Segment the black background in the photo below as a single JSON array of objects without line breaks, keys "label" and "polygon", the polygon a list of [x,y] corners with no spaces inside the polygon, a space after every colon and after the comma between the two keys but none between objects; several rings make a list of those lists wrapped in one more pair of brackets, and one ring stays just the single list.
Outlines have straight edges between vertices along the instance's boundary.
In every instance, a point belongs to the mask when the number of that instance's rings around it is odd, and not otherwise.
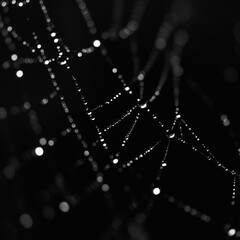
[{"label": "black background", "polygon": [[[22,65],[24,77],[20,79],[15,78],[15,69],[11,66],[7,71],[1,68],[0,95],[0,106],[4,106],[9,112],[12,105],[20,105],[27,100],[36,111],[42,130],[41,134],[35,134],[31,129],[27,112],[14,116],[8,114],[7,118],[0,121],[1,160],[0,165],[2,171],[0,179],[1,193],[0,203],[1,239],[41,239],[46,238],[87,239],[228,239],[224,227],[228,224],[238,227],[239,185],[237,181],[236,196],[237,203],[234,209],[230,206],[233,180],[231,176],[185,146],[174,140],[170,146],[168,158],[168,167],[164,173],[161,184],[162,192],[155,200],[152,210],[144,225],[138,225],[134,220],[136,214],[143,211],[151,195],[151,186],[164,153],[164,144],[148,156],[121,174],[114,170],[104,174],[110,189],[109,194],[103,194],[101,189],[91,192],[86,191],[86,187],[96,178],[87,162],[80,167],[76,164],[83,158],[81,147],[73,135],[58,139],[54,147],[46,149],[45,153],[41,158],[29,157],[30,151],[36,147],[41,136],[48,138],[58,135],[68,124],[57,98],[43,108],[38,101],[52,92],[51,82],[45,70],[40,64]],[[181,83],[180,108],[183,117],[220,162],[233,169],[239,170],[239,158],[236,143],[239,138],[239,44],[236,39],[237,31],[236,25],[239,21],[239,1],[199,1],[169,1],[150,0],[138,32],[134,35],[139,44],[140,66],[144,65],[154,43],[154,37],[165,16],[172,8],[179,13],[182,21],[179,27],[185,29],[189,35],[189,40],[183,52],[182,61],[184,72]],[[98,49],[95,53],[70,61],[91,109],[115,94],[121,88]],[[46,6],[59,34],[67,45],[74,49],[80,49],[89,46],[91,38],[75,2],[64,0],[47,0]],[[50,42],[43,16],[37,3],[33,1],[22,9],[11,7],[9,14],[12,24],[21,36],[26,39],[31,39],[31,31],[36,32],[50,56],[54,56],[53,46]],[[70,77],[61,67],[55,66],[55,70],[67,102],[81,132],[89,143],[96,138],[94,126],[90,123],[76,94]],[[122,157],[123,163],[137,155],[153,144],[155,140],[163,137],[161,131],[145,115],[133,134],[134,136]],[[131,55],[129,47],[129,40],[106,41],[104,41],[114,61],[129,83],[133,75]],[[105,1],[89,0],[87,5],[100,33],[109,29],[112,21],[113,1]],[[172,124],[174,111],[171,80],[170,76],[161,96],[152,109],[168,128]],[[99,126],[106,126],[128,108],[132,100],[124,97],[120,102],[104,110],[96,115]],[[166,201],[166,193],[171,195],[213,218],[209,225],[187,214],[176,206]],[[155,87],[165,61],[162,53],[146,79],[146,98]],[[123,135],[123,130],[130,126],[131,121],[127,121],[106,137],[114,151]],[[100,148],[92,148],[93,155],[101,167],[108,163],[111,152],[106,153]],[[33,227],[25,230],[19,222],[19,216],[24,213],[29,213],[33,220]],[[134,1],[125,1],[122,27],[128,22]],[[3,38],[0,38],[1,64],[11,57]],[[13,165],[17,170],[14,178],[9,180],[4,175],[5,165]],[[61,213],[58,208],[58,203],[65,200],[72,203],[70,213]],[[17,43],[16,53],[21,57],[34,56]],[[43,208],[49,205],[54,212],[54,217],[50,219],[43,214]],[[221,114],[226,114],[231,122],[230,127],[223,127],[220,118]],[[73,205],[70,196],[75,196],[77,204]],[[171,49],[172,39],[170,38],[166,51]],[[113,229],[119,223],[120,228]]]}]

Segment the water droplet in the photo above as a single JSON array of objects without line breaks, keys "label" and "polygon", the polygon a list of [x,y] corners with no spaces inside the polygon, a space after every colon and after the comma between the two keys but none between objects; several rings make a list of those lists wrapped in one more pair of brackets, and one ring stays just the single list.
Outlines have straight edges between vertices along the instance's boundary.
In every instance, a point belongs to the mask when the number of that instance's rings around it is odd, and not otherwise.
[{"label": "water droplet", "polygon": [[120,161],[116,158],[115,159],[114,158],[112,162],[115,164],[116,164]]},{"label": "water droplet", "polygon": [[59,204],[59,208],[62,212],[67,213],[65,212],[69,212],[70,208],[69,204],[66,202],[64,201]]},{"label": "water droplet", "polygon": [[129,91],[130,89],[128,86],[124,88],[125,91]]},{"label": "water droplet", "polygon": [[93,46],[97,48],[100,47],[101,43],[99,40],[95,40],[93,43]]},{"label": "water droplet", "polygon": [[147,103],[141,103],[143,104],[139,104],[139,106],[141,109],[145,109],[147,107]]},{"label": "water droplet", "polygon": [[175,132],[172,130],[170,129],[166,131],[166,136],[170,139],[174,138],[175,136]]},{"label": "water droplet", "polygon": [[141,73],[137,76],[137,78],[139,81],[143,81],[145,76],[143,75],[145,74]]},{"label": "water droplet", "polygon": [[19,220],[23,227],[28,229],[32,227],[33,223],[33,221],[30,215],[28,214],[23,214],[21,215]]},{"label": "water droplet", "polygon": [[16,72],[16,76],[19,78],[21,78],[23,75],[23,71],[21,70],[19,70]]},{"label": "water droplet", "polygon": [[37,157],[38,156],[42,156],[44,153],[44,151],[42,147],[38,147],[34,149],[36,150],[34,151]]},{"label": "water droplet", "polygon": [[236,234],[236,230],[232,228],[233,229],[229,229],[227,234],[228,234],[229,237],[231,237],[235,235]]},{"label": "water droplet", "polygon": [[159,195],[161,191],[160,188],[156,187],[153,189],[153,194],[155,195]]},{"label": "water droplet", "polygon": [[18,58],[17,54],[12,54],[11,59],[12,61],[16,61]]}]

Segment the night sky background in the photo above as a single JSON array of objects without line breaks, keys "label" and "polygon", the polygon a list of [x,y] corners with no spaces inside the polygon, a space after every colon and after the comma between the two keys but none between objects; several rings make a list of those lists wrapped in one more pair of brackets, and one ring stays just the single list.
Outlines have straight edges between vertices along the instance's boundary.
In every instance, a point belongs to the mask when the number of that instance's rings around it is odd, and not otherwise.
[{"label": "night sky background", "polygon": [[[151,187],[163,156],[167,139],[161,130],[145,113],[134,131],[128,146],[122,153],[120,161],[125,162],[143,152],[157,140],[162,139],[163,143],[151,153],[121,173],[114,168],[104,174],[106,183],[111,187],[105,194],[98,186],[89,187],[96,178],[83,154],[83,150],[73,133],[61,138],[60,132],[68,127],[68,122],[57,97],[45,106],[40,105],[40,101],[54,90],[44,67],[38,63],[20,65],[25,75],[21,78],[16,77],[17,64],[6,67],[6,61],[10,60],[13,53],[23,58],[37,58],[34,54],[16,42],[16,49],[10,52],[6,45],[6,39],[1,36],[0,41],[0,214],[0,239],[5,240],[72,239],[95,240],[116,240],[129,239],[133,240],[182,239],[236,239],[240,236],[228,237],[228,229],[233,228],[240,230],[239,214],[240,192],[240,183],[236,182],[236,205],[232,208],[231,201],[233,177],[188,147],[172,140],[167,158],[168,167],[164,170],[161,182],[161,194],[154,197],[154,204],[145,222],[141,224],[141,218],[152,195]],[[139,30],[129,39],[101,40],[108,50],[115,64],[129,83],[135,75],[130,46],[133,39],[139,48],[140,69],[144,66],[154,44],[154,38],[167,13],[174,12],[179,15],[180,23],[177,29],[185,29],[190,39],[183,50],[181,62],[184,72],[181,78],[180,107],[182,116],[221,163],[240,173],[239,143],[240,135],[239,67],[240,63],[240,5],[238,0],[149,0]],[[94,53],[70,60],[71,65],[90,107],[94,108],[116,94],[121,88],[118,80],[98,49]],[[81,49],[89,46],[93,40],[74,0],[49,0],[45,3],[59,35],[71,49]],[[11,6],[8,14],[1,8],[1,16],[8,16],[19,35],[31,42],[31,32],[36,31],[49,57],[57,54],[46,30],[46,25],[37,0],[21,8]],[[89,144],[97,138],[95,128],[85,112],[69,75],[61,66],[52,64],[67,103],[81,133]],[[114,2],[123,3],[123,14],[120,28],[124,27],[129,20],[135,1],[111,0],[86,0],[86,3],[100,33],[108,31],[112,25]],[[91,147],[91,153],[102,169],[110,160],[109,156],[118,149],[119,144],[134,118],[130,116],[105,136],[111,148],[107,153],[102,147]],[[152,110],[169,129],[174,118],[174,108],[172,90],[172,75],[170,74],[159,99],[151,106]],[[131,106],[133,99],[124,95],[120,100],[110,106],[96,112],[96,121],[101,128],[116,120]],[[146,91],[144,97],[150,96],[156,86],[163,68],[166,52],[171,51],[174,37],[170,36],[166,49],[161,53],[145,80]],[[182,210],[186,204],[211,217],[211,221],[207,223]],[[54,146],[45,146],[43,156],[39,157],[33,155],[41,137],[55,141]],[[20,220],[24,213],[31,217],[32,225],[28,228]],[[70,206],[70,211],[66,213],[60,211],[59,204],[65,200]],[[168,200],[170,195],[177,199],[176,204],[171,204]],[[223,114],[227,116],[230,124],[223,125]],[[31,104],[31,108],[26,107],[19,111],[26,102]]]}]

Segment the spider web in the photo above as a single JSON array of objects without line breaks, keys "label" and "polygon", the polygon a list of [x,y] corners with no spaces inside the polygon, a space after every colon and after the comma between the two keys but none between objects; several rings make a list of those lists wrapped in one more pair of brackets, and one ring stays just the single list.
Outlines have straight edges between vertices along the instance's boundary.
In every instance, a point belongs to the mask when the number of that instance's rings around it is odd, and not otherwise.
[{"label": "spider web", "polygon": [[[20,224],[27,229],[35,225],[35,219],[51,219],[58,214],[56,208],[63,212],[72,212],[72,220],[90,201],[81,221],[86,221],[90,228],[97,228],[96,239],[114,239],[120,238],[152,239],[147,235],[157,236],[159,230],[162,235],[168,234],[167,230],[162,230],[154,223],[162,212],[161,224],[171,226],[176,224],[170,222],[175,215],[173,211],[182,210],[184,220],[188,216],[198,220],[200,224],[208,224],[214,230],[219,229],[219,236],[228,237],[239,237],[237,218],[232,211],[238,208],[236,195],[239,176],[236,163],[230,164],[217,157],[198,136],[186,120],[183,108],[182,92],[188,91],[181,81],[185,80],[184,69],[181,65],[184,49],[188,43],[188,33],[182,29],[186,20],[177,7],[182,6],[188,9],[188,5],[177,5],[174,1],[170,12],[162,18],[151,42],[148,54],[142,60],[139,52],[138,31],[144,21],[144,14],[150,2],[139,0],[134,2],[128,19],[124,26],[124,2],[114,1],[112,8],[112,23],[108,31],[100,33],[85,2],[78,0],[74,3],[81,15],[79,20],[86,36],[82,43],[85,47],[81,49],[70,47],[63,39],[50,14],[44,1],[33,2],[1,1],[2,10],[0,22],[1,32],[7,48],[6,54],[11,58],[2,64],[10,80],[9,97],[5,92],[0,117],[12,127],[7,129],[16,140],[9,139],[5,146],[13,146],[5,152],[6,160],[3,164],[3,176],[9,180],[20,178],[22,182],[34,179],[34,185],[27,184],[30,198],[21,205],[19,198],[24,196],[24,191],[20,192],[15,203]],[[211,99],[194,80],[189,80],[189,88],[198,95],[202,103],[216,109]],[[216,113],[220,115],[219,126],[230,127],[228,115]],[[229,127],[228,132],[236,150],[240,146]],[[34,207],[31,188],[35,188],[38,202]],[[107,220],[101,223],[102,209],[106,211]],[[20,96],[21,105],[15,105],[14,95]],[[81,230],[79,234],[87,234],[86,239],[94,239],[92,235]],[[204,189],[209,195],[214,187],[215,196],[204,196]],[[230,212],[228,218],[218,212]],[[34,164],[35,158],[44,159]],[[91,226],[92,219],[87,218],[88,213],[94,220]],[[23,25],[27,25],[28,31],[24,30]],[[33,205],[28,209],[28,201]],[[119,44],[121,51],[114,46]],[[126,66],[132,66],[131,72]],[[42,209],[40,213],[35,206]],[[200,192],[201,185],[205,186]],[[27,174],[26,179],[21,176]],[[224,188],[223,194],[219,191]],[[184,229],[182,225],[178,228]]]}]

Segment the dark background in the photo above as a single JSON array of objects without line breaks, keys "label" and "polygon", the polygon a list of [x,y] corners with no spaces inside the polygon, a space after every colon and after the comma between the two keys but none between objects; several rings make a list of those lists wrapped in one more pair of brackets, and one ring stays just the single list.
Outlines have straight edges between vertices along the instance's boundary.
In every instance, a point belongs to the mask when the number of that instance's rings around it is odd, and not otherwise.
[{"label": "dark background", "polygon": [[[38,102],[52,92],[52,86],[45,69],[39,64],[21,65],[25,76],[20,79],[15,77],[16,67],[1,68],[0,93],[1,118],[0,120],[1,168],[0,183],[1,194],[0,203],[1,239],[46,239],[51,238],[82,239],[226,239],[229,226],[239,229],[239,182],[236,187],[236,207],[230,207],[233,179],[230,175],[187,147],[175,141],[171,143],[168,158],[168,166],[165,171],[161,183],[161,194],[155,198],[154,204],[146,221],[142,224],[136,221],[136,215],[144,212],[151,195],[151,186],[164,153],[165,140],[156,150],[122,173],[114,170],[104,173],[106,182],[110,187],[110,191],[104,194],[100,187],[95,190],[89,187],[96,177],[89,164],[85,161],[81,147],[73,134],[63,137],[58,136],[61,131],[69,126],[57,97],[44,107]],[[184,50],[181,63],[185,72],[181,78],[180,107],[183,117],[220,162],[232,169],[239,171],[238,141],[239,137],[239,64],[240,22],[238,1],[204,1],[200,0],[188,1],[150,0],[139,29],[134,36],[139,46],[140,66],[143,67],[154,43],[154,37],[163,21],[165,15],[173,10],[179,14],[181,22],[179,29],[185,29],[189,35],[189,40]],[[70,61],[91,109],[115,94],[121,88],[98,49],[95,53]],[[88,47],[92,41],[75,1],[61,0],[47,0],[46,4],[59,35],[73,50]],[[29,5],[22,8],[11,7],[8,15],[12,25],[24,39],[31,39],[31,31],[36,32],[50,56],[54,56],[53,46],[50,42],[43,16],[37,3],[33,0]],[[62,68],[55,66],[55,70],[67,102],[81,132],[89,144],[96,139],[95,127],[88,119],[83,107],[75,93],[71,79]],[[128,146],[123,153],[121,161],[125,162],[142,152],[159,138],[164,139],[161,130],[144,115]],[[114,61],[125,77],[126,81],[130,82],[134,74],[130,48],[130,39],[103,41]],[[100,33],[108,30],[111,26],[114,1],[88,0],[87,4]],[[112,147],[107,153],[100,147],[90,149],[100,168],[110,161],[109,157],[117,148],[120,141],[134,118],[130,118],[105,137]],[[171,80],[170,76],[159,100],[152,106],[152,110],[167,127],[172,125],[174,111]],[[117,119],[120,113],[129,108],[132,99],[122,98],[117,104],[96,113],[97,123],[102,127]],[[150,94],[156,85],[164,64],[164,54],[161,54],[146,79],[146,97]],[[170,204],[166,199],[170,195],[201,212],[211,216],[212,222],[206,223],[184,212],[179,204]],[[46,147],[44,155],[38,158],[31,153],[42,136],[57,141],[53,147]],[[121,28],[127,23],[135,1],[124,1],[124,9]],[[7,48],[2,36],[0,40],[1,54],[0,58],[1,64],[10,59],[11,54]],[[32,228],[26,229],[20,224],[19,217],[26,212],[33,220]],[[16,48],[13,52],[22,57],[36,57],[16,42]],[[27,101],[31,103],[32,109],[20,113],[12,106],[20,106]],[[67,201],[70,205],[70,212],[62,213],[58,206],[61,201]],[[230,126],[224,127],[220,117],[224,113],[230,121]],[[166,52],[171,49],[172,41],[170,36]]]}]

